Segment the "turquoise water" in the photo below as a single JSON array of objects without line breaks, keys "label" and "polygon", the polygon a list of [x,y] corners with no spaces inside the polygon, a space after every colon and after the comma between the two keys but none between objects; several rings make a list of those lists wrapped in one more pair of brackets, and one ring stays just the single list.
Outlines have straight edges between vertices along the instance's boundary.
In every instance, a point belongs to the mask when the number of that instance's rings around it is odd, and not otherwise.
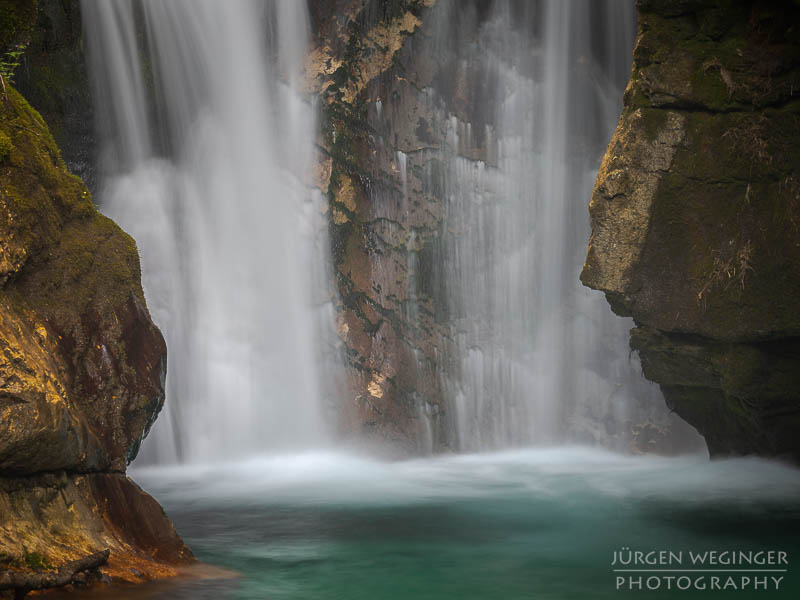
[{"label": "turquoise water", "polygon": [[[133,477],[160,501],[200,560],[239,571],[239,579],[185,582],[166,589],[140,590],[148,597],[258,599],[540,599],[674,597],[796,597],[800,587],[800,502],[800,471],[772,462],[750,459],[709,462],[705,457],[674,458],[630,457],[578,448],[445,457],[399,462],[381,462],[346,455],[314,454],[255,459],[237,464],[134,470]],[[613,573],[612,556],[623,547],[641,551],[664,550],[682,554],[681,564],[627,566],[631,568],[695,568],[687,552],[772,550],[786,552],[788,564],[760,566],[788,570],[780,573],[660,573],[660,590],[647,591],[649,573],[643,574],[642,589],[616,589],[618,573]],[[714,576],[728,591],[666,589],[666,575],[704,577],[708,589]],[[784,577],[778,592],[770,581],[767,590],[753,590],[753,577]],[[752,578],[746,589],[732,590],[728,576],[741,588],[743,576]]]}]

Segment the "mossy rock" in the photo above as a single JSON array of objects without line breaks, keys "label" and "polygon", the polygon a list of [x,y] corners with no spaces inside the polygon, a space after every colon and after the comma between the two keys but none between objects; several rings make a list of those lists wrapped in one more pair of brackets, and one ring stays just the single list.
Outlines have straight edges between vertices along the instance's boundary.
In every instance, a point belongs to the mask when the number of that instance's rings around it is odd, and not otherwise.
[{"label": "mossy rock", "polygon": [[10,151],[0,167],[0,291],[0,340],[6,348],[3,376],[15,380],[10,401],[0,405],[0,415],[9,427],[0,437],[0,473],[20,474],[61,469],[76,471],[106,469],[122,470],[133,457],[164,401],[165,346],[161,335],[150,319],[140,283],[139,257],[134,241],[112,221],[98,212],[84,183],[68,171],[42,117],[10,86],[5,101],[0,101],[0,133],[12,142]]},{"label": "mossy rock", "polygon": [[13,145],[10,138],[4,133],[0,131],[0,164],[10,155]]},{"label": "mossy rock", "polygon": [[639,2],[639,35],[634,54],[634,66],[630,88],[626,94],[626,105],[633,107],[647,106],[727,111],[776,105],[793,98],[796,79],[800,74],[800,46],[796,24],[800,18],[800,4],[780,1],[672,2]]},{"label": "mossy rock", "polygon": [[20,67],[15,74],[14,85],[46,121],[61,150],[65,161],[71,171],[81,176],[90,188],[94,190],[95,180],[94,164],[97,151],[94,130],[93,106],[91,99],[91,87],[88,77],[79,0],[39,0],[36,21],[30,32],[29,41]]}]

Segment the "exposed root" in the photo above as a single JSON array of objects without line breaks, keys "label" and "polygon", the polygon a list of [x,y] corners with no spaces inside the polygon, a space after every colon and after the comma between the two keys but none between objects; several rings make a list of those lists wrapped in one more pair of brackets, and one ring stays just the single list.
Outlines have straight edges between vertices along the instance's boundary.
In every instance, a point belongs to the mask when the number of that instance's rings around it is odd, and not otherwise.
[{"label": "exposed root", "polygon": [[744,291],[748,273],[753,271],[752,262],[752,256],[753,248],[751,243],[748,239],[732,256],[725,261],[719,256],[715,256],[711,270],[697,296],[698,302],[704,302],[704,298],[713,287],[726,282],[726,288],[732,285],[738,285]]}]

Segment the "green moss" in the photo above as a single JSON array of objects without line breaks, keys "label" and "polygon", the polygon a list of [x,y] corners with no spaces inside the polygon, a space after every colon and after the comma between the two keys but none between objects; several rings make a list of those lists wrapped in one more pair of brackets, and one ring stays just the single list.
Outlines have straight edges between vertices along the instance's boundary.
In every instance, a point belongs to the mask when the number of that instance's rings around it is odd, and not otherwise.
[{"label": "green moss", "polygon": [[[800,181],[794,174],[798,158],[796,144],[800,123],[791,106],[764,114],[757,111],[711,114],[701,111],[684,112],[685,134],[668,171],[662,175],[653,203],[647,244],[638,268],[640,275],[661,293],[673,312],[698,324],[705,334],[729,338],[747,330],[800,329],[800,318],[788,299],[797,297],[797,265],[800,260],[800,220],[795,216],[800,200]],[[666,111],[643,109],[645,128],[656,129],[650,116]],[[643,135],[652,136],[646,129]]]},{"label": "green moss", "polygon": [[64,100],[64,95],[63,91],[70,83],[68,74],[64,68],[60,66],[55,66],[49,62],[44,64],[35,64],[30,67],[30,78],[32,82],[32,91],[37,99],[37,106],[45,112],[59,110],[58,104]]},{"label": "green moss", "polygon": [[691,74],[692,95],[696,102],[712,110],[727,111],[743,108],[748,104],[748,98],[742,98],[745,84],[742,80],[742,59],[738,54],[744,45],[744,39],[727,39],[724,44],[713,44],[698,42],[687,44],[686,48],[694,58],[694,67]]},{"label": "green moss", "polygon": [[36,552],[25,552],[24,559],[25,565],[32,570],[48,570],[53,568],[49,561],[41,554]]},{"label": "green moss", "polygon": [[132,294],[144,301],[139,282],[139,262],[135,242],[112,221],[98,212],[92,202],[91,195],[81,180],[67,171],[58,148],[41,117],[13,88],[9,88],[9,102],[0,109],[0,134],[10,140],[12,147],[7,162],[11,165],[0,174],[0,194],[12,216],[14,239],[26,249],[27,261],[17,285],[7,290],[8,297],[19,305],[35,305],[37,310],[47,316],[81,313],[93,306],[100,316],[127,301]]},{"label": "green moss", "polygon": [[0,162],[4,161],[10,154],[13,148],[13,144],[8,136],[4,132],[0,131]]},{"label": "green moss", "polygon": [[723,144],[707,144],[705,140],[720,140],[731,118],[711,116],[701,113],[687,115],[685,143],[692,151],[680,151],[676,154],[671,171],[664,176],[653,205],[654,236],[659,240],[659,250],[649,255],[649,259],[661,263],[657,268],[666,273],[672,271],[686,273],[693,281],[695,301],[705,309],[710,298],[724,289],[733,301],[738,301],[741,295],[741,286],[728,286],[732,279],[739,276],[737,256],[749,242],[748,234],[741,225],[749,208],[744,200],[744,194],[748,184],[737,175],[746,172],[736,155]]},{"label": "green moss", "polygon": [[676,14],[660,3],[648,9],[640,7],[640,35],[637,45],[632,79],[634,84],[626,96],[626,106],[638,107],[649,106],[655,101],[659,104],[726,112],[764,106],[781,102],[790,96],[798,74],[797,64],[800,59],[800,47],[787,24],[798,22],[800,10],[789,3],[732,3],[726,1],[700,6],[695,10],[679,10]]}]

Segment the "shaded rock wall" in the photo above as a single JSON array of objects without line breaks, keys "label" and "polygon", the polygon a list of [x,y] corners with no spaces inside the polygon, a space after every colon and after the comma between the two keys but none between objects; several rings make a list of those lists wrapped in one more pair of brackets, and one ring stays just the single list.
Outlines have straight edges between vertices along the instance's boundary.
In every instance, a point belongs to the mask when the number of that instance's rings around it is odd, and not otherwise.
[{"label": "shaded rock wall", "polygon": [[11,83],[37,110],[48,125],[70,171],[80,177],[92,191],[95,184],[95,146],[92,105],[84,53],[80,7],[80,0],[9,0],[3,4],[2,37],[0,41],[0,51],[5,52],[18,47],[24,48],[24,52],[19,58],[19,65],[14,71]]},{"label": "shaded rock wall", "polygon": [[645,375],[660,384],[668,405],[705,435],[711,455],[760,454],[800,460],[800,444],[796,435],[800,422],[800,185],[797,168],[800,163],[800,8],[794,3],[775,2],[638,1],[639,30],[631,79],[625,94],[623,112],[600,169],[590,205],[592,233],[581,281],[604,292],[615,313],[633,317],[638,327],[631,334],[631,347],[640,353]]}]

